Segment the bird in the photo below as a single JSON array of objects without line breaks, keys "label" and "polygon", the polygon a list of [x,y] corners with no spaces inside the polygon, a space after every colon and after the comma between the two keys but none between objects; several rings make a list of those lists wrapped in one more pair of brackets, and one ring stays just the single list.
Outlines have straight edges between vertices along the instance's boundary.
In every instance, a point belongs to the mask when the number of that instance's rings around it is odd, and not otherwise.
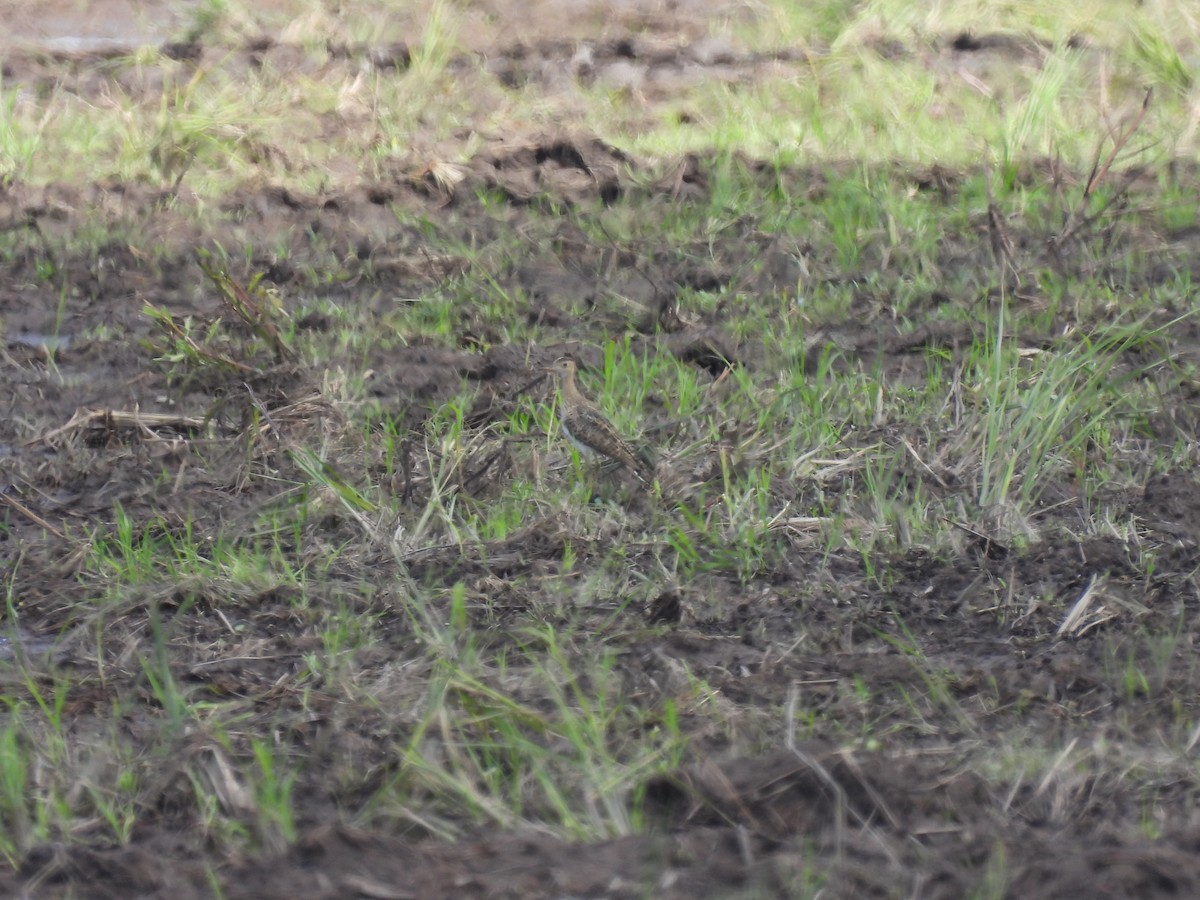
[{"label": "bird", "polygon": [[630,444],[596,406],[581,393],[576,382],[577,363],[570,357],[561,357],[548,369],[556,378],[560,387],[561,402],[559,417],[563,431],[582,456],[603,456],[615,461],[630,471],[643,485],[650,485],[655,475],[654,466]]}]

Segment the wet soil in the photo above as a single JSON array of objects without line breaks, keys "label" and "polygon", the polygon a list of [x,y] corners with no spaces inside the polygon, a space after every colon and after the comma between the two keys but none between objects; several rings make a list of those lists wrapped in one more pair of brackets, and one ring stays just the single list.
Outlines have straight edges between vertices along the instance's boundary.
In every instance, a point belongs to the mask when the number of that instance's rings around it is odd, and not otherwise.
[{"label": "wet soil", "polygon": [[[342,415],[322,394],[323,376],[341,366],[369,373],[369,396],[413,438],[466,383],[479,389],[468,421],[479,430],[501,418],[564,348],[594,366],[611,335],[628,336],[631,353],[672,353],[716,384],[730,363],[757,375],[758,350],[721,312],[681,318],[675,303],[682,290],[772,293],[796,288],[796,252],[751,225],[733,230],[719,253],[683,257],[649,246],[632,258],[554,210],[625,205],[647,217],[705,197],[714,161],[700,156],[653,165],[585,133],[492,140],[463,167],[457,187],[404,170],[311,197],[267,185],[226,197],[224,225],[201,227],[165,190],[140,184],[0,185],[0,227],[17,236],[0,267],[4,415],[0,425],[0,561],[20,623],[0,657],[21,656],[47,685],[57,667],[80,676],[63,707],[81,740],[117,729],[135,744],[157,727],[151,712],[108,721],[117,694],[145,689],[138,662],[125,651],[144,639],[151,614],[176,616],[171,669],[197,695],[260,705],[312,759],[295,791],[297,840],[241,856],[215,852],[202,829],[183,772],[217,764],[225,751],[197,732],[180,737],[177,762],[125,843],[84,835],[32,848],[17,867],[0,870],[0,894],[45,897],[209,897],[214,877],[226,898],[671,897],[807,896],[825,883],[830,896],[1188,897],[1200,895],[1200,839],[1193,760],[1179,757],[1171,778],[1148,784],[1109,742],[1131,732],[1174,736],[1200,713],[1194,658],[1200,597],[1200,482],[1192,471],[1145,472],[1141,484],[1102,498],[1111,518],[1136,519],[1136,535],[1070,537],[1080,509],[1072,483],[1053,486],[1036,541],[974,522],[951,548],[902,547],[871,565],[857,554],[814,546],[799,525],[780,524],[781,550],[750,580],[715,574],[647,598],[622,646],[620,681],[630,696],[684,696],[692,678],[703,680],[734,726],[721,731],[681,708],[690,753],[677,771],[646,783],[646,835],[577,845],[532,829],[489,830],[464,822],[455,841],[417,823],[357,828],[352,812],[399,763],[386,716],[350,719],[330,685],[300,689],[295,675],[318,640],[288,584],[230,578],[143,587],[108,601],[101,638],[91,628],[103,586],[80,565],[89,534],[112,532],[118,507],[140,534],[214,541],[247,534],[284,479],[304,480],[284,445],[316,445]],[[196,371],[181,379],[160,363],[145,305],[208,322],[225,310],[198,267],[195,246],[287,247],[287,254],[256,250],[235,278],[261,272],[282,297],[306,297],[296,310],[300,330],[321,334],[336,327],[322,301],[354,306],[368,320],[398,297],[420,297],[472,265],[424,239],[414,216],[461,240],[485,243],[502,230],[552,227],[519,263],[495,270],[498,285],[526,299],[522,312],[547,338],[539,348],[509,345],[490,317],[465,305],[454,324],[454,346],[418,341],[330,357],[323,372],[265,356],[246,371]],[[796,56],[755,57],[696,38],[681,49],[624,37],[600,38],[583,53],[542,24],[493,60],[500,82],[610,77],[651,93],[700,68],[736,79]],[[481,633],[553,606],[539,577],[557,565],[568,541],[583,558],[610,538],[564,534],[552,512],[475,555],[439,547],[405,561],[404,575],[423,585],[463,583],[491,600],[470,612]],[[978,326],[932,315],[960,298],[930,297],[898,319],[885,297],[863,290],[841,319],[824,322],[813,338],[844,368],[878,368],[896,381],[919,378],[922,352],[962,353]],[[306,587],[309,598],[389,625],[389,643],[355,661],[385,682],[414,640],[387,587],[401,568],[381,550],[354,571],[337,563]],[[971,752],[995,736],[1026,732],[1035,745],[1062,740],[1063,762],[1038,779],[973,769]],[[81,79],[80,56],[50,46],[7,56],[4,80]],[[779,721],[798,708],[888,740],[854,750],[852,740],[780,740]],[[1160,442],[1195,441],[1194,385],[1184,376],[1172,384],[1174,408],[1144,426]],[[1144,283],[1196,264],[1186,236],[1143,235]],[[526,461],[501,442],[478,454],[462,485],[480,499]],[[941,261],[949,284],[990,258],[984,228],[950,239]],[[820,193],[837,167],[782,172],[740,161],[765,189]],[[395,470],[366,458],[366,469],[414,506],[430,491],[419,461]],[[105,211],[114,237],[94,251],[75,253],[71,239],[81,209]],[[901,171],[914,190],[956,195],[960,172]],[[946,53],[1030,54],[1026,41],[948,41]],[[332,507],[317,524],[331,548],[358,538],[357,526]],[[1185,320],[1163,339],[1175,361],[1195,352],[1196,324]],[[853,280],[863,273],[814,259],[811,278]],[[1133,661],[1152,675],[1146,685],[1124,686],[1113,671]],[[675,4],[661,13],[679,31],[705,4]],[[1023,347],[1052,347],[1062,327],[1020,335]],[[315,289],[304,273],[337,260],[339,277]],[[653,35],[639,3],[616,6]],[[941,672],[949,697],[930,690],[928,670]],[[24,675],[0,674],[6,692],[20,692]],[[1087,594],[1090,601],[1066,630],[1065,614]],[[1173,635],[1156,657],[1144,636]],[[1077,765],[1076,746],[1105,764]],[[937,473],[946,491],[955,491],[953,472]],[[264,418],[280,441],[261,439]],[[581,614],[607,620],[603,605]],[[914,704],[927,727],[912,727]]]}]

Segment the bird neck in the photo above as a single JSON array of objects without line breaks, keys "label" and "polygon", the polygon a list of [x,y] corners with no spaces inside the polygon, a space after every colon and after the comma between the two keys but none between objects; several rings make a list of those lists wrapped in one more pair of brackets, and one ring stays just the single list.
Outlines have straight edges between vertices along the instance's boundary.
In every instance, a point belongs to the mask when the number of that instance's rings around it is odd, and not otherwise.
[{"label": "bird neck", "polygon": [[564,374],[562,381],[562,391],[565,402],[570,406],[575,406],[585,402],[583,397],[577,386],[575,379],[575,374],[572,370]]}]

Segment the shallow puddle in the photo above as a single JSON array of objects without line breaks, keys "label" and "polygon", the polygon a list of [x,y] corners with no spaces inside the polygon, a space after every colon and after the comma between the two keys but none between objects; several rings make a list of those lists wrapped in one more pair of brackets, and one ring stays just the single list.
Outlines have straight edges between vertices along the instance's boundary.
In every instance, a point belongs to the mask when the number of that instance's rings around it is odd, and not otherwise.
[{"label": "shallow puddle", "polygon": [[27,656],[36,656],[47,652],[53,647],[53,640],[45,636],[36,635],[23,629],[9,627],[0,632],[0,662],[12,661],[22,655]]},{"label": "shallow puddle", "polygon": [[52,357],[69,349],[73,338],[69,335],[48,335],[31,332],[24,332],[13,335],[8,338],[8,346],[33,349],[39,354],[46,357]]}]

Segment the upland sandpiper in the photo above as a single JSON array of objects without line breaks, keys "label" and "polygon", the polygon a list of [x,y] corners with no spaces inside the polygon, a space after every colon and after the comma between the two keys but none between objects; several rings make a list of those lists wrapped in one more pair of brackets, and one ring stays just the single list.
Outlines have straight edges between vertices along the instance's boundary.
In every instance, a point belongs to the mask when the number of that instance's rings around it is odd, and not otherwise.
[{"label": "upland sandpiper", "polygon": [[646,486],[654,481],[654,469],[615,428],[599,409],[581,393],[576,382],[576,363],[569,357],[561,357],[547,370],[554,374],[559,383],[561,399],[559,410],[560,425],[570,441],[584,457],[599,455],[615,461],[630,471]]}]

